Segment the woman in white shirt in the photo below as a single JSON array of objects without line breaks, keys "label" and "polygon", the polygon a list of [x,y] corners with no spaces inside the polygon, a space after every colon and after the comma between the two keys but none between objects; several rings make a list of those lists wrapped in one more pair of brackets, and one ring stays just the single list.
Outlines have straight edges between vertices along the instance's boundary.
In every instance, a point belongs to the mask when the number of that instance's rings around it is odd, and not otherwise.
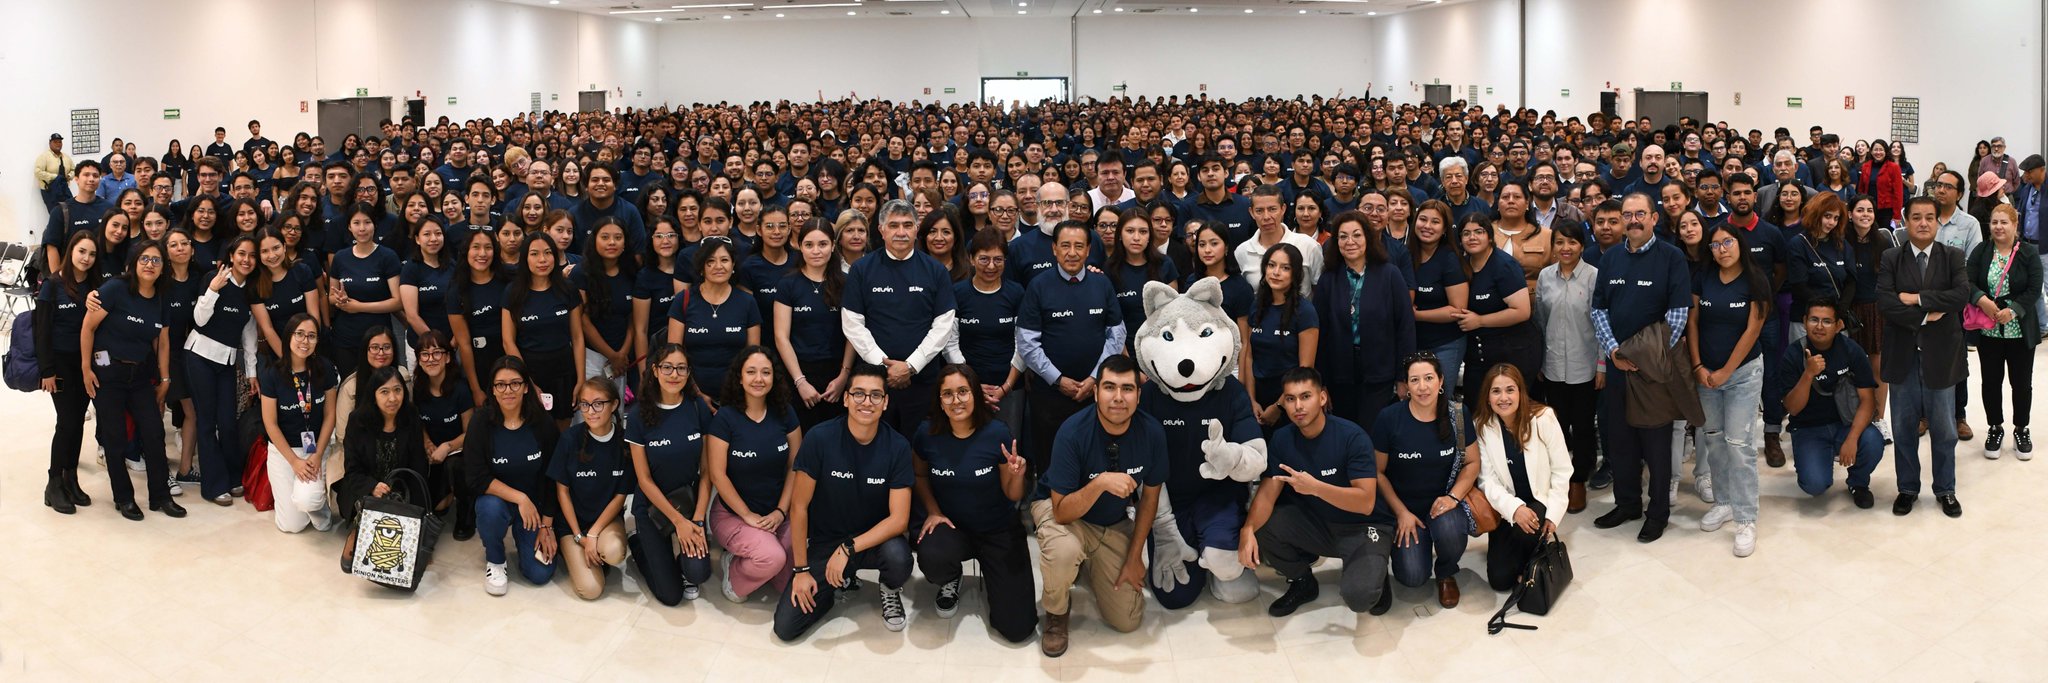
[{"label": "woman in white shirt", "polygon": [[1489,413],[1477,423],[1480,458],[1480,490],[1502,519],[1490,536],[1487,554],[1487,578],[1495,591],[1506,591],[1513,587],[1544,535],[1555,531],[1565,512],[1563,508],[1573,471],[1571,454],[1565,449],[1563,433],[1553,411],[1527,396],[1528,384],[1512,364],[1497,364],[1486,372],[1482,385]]}]

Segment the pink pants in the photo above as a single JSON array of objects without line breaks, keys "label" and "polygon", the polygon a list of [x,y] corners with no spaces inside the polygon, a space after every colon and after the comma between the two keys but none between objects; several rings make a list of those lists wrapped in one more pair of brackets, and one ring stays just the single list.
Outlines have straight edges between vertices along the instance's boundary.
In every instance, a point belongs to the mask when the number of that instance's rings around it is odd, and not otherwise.
[{"label": "pink pants", "polygon": [[765,531],[748,525],[721,501],[710,506],[709,528],[721,547],[737,558],[731,563],[728,580],[738,596],[749,597],[764,584],[772,589],[778,597],[791,579],[790,528],[786,522],[775,532]]}]

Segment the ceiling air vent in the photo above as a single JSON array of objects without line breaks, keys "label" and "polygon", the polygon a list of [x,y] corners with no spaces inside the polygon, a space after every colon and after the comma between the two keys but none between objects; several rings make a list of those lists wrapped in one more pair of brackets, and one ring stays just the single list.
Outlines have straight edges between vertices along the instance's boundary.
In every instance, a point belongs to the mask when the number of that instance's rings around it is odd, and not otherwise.
[{"label": "ceiling air vent", "polygon": [[1160,10],[1157,8],[1142,8],[1133,10],[1134,13],[1143,14],[1157,13]]},{"label": "ceiling air vent", "polygon": [[886,14],[892,16],[910,16],[913,14],[911,12],[903,11],[891,11]]}]

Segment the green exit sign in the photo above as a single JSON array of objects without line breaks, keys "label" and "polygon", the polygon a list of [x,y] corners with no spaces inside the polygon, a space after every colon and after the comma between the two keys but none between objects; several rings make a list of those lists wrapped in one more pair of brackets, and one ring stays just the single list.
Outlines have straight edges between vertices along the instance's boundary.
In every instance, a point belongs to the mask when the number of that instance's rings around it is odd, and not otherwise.
[{"label": "green exit sign", "polygon": [[369,95],[369,88],[355,88],[355,96],[360,97],[365,97]]},{"label": "green exit sign", "polygon": [[447,98],[447,105],[456,105],[458,100],[457,97],[451,96]]},{"label": "green exit sign", "polygon": [[1803,108],[1803,98],[1799,97],[1787,97],[1786,104],[1788,108]]},{"label": "green exit sign", "polygon": [[1570,97],[1570,89],[1561,89],[1560,97]]},{"label": "green exit sign", "polygon": [[1017,77],[1029,77],[1029,71],[1017,71],[1016,74]]},{"label": "green exit sign", "polygon": [[947,87],[943,89],[944,94],[952,94],[956,93],[956,88],[952,87]]},{"label": "green exit sign", "polygon": [[1678,91],[1682,90],[1682,82],[1674,81],[1670,83],[1670,91]]},{"label": "green exit sign", "polygon": [[173,108],[162,109],[162,115],[165,120],[174,120],[181,119],[181,110]]}]

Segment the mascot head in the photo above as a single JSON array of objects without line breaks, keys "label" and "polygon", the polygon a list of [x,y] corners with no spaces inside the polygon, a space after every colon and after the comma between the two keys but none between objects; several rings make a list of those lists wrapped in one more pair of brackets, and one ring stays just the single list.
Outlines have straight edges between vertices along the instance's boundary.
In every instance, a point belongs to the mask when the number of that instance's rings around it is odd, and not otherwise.
[{"label": "mascot head", "polygon": [[1177,293],[1167,284],[1148,281],[1142,294],[1147,320],[1138,330],[1132,344],[1136,359],[1143,372],[1169,396],[1184,402],[1199,400],[1210,390],[1220,387],[1235,371],[1241,343],[1237,323],[1222,310],[1222,288],[1215,278],[1204,278],[1191,285],[1185,294]]}]

